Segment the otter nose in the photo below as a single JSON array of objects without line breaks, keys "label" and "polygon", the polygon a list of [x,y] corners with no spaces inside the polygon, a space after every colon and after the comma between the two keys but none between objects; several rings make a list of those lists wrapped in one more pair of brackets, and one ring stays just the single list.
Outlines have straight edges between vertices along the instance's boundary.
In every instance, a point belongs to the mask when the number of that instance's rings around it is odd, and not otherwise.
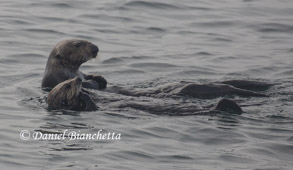
[{"label": "otter nose", "polygon": [[82,81],[82,79],[80,77],[76,77],[74,78],[77,83],[81,83]]},{"label": "otter nose", "polygon": [[97,55],[98,51],[99,53],[99,48],[95,45],[93,45],[92,49],[92,53],[96,55]]}]

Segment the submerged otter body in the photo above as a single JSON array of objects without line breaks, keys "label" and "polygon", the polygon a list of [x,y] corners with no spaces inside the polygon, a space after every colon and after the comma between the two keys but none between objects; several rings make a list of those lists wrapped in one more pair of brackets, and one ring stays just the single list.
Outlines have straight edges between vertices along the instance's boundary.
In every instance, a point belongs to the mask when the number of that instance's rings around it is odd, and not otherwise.
[{"label": "submerged otter body", "polygon": [[57,84],[69,79],[71,79],[77,76],[83,80],[82,86],[87,88],[98,89],[102,89],[106,88],[107,82],[102,76],[88,75],[82,73],[79,70],[80,65],[89,60],[96,57],[99,50],[97,46],[87,41],[83,40],[78,40],[72,39],[74,40],[65,40],[60,42],[55,46],[51,52],[46,65],[46,69],[43,77],[42,84],[42,88],[46,89],[50,89],[54,88]]},{"label": "submerged otter body", "polygon": [[239,85],[241,82],[246,85],[247,89],[241,89],[228,84],[221,83],[221,82],[205,84],[193,83],[183,81],[179,82],[172,83],[156,87],[150,88],[132,89],[134,88],[126,88],[115,86],[110,87],[104,91],[131,96],[150,96],[159,94],[174,95],[185,95],[197,98],[207,99],[234,95],[245,97],[266,97],[268,95],[249,90],[251,89],[253,90],[257,88],[259,89],[263,88],[263,89],[267,88],[272,85],[267,83],[262,82],[243,80],[231,80],[231,82],[237,82]]},{"label": "submerged otter body", "polygon": [[[208,110],[200,109],[194,105],[190,105],[190,107],[184,107],[176,106],[172,104],[168,103],[158,105],[156,104],[152,104],[126,101],[121,104],[121,102],[116,103],[114,102],[109,104],[110,107],[123,108],[131,108],[150,112],[148,113],[159,115],[179,116],[200,115],[213,115],[223,111],[235,114],[240,114],[243,112],[239,105],[233,101],[228,99],[222,99],[215,108]],[[91,97],[91,96],[83,91],[81,83],[83,81],[78,77],[72,79],[64,81],[65,82],[60,83],[51,90],[48,96],[48,100],[49,109],[63,109],[81,111],[94,111],[98,109]]]},{"label": "submerged otter body", "polygon": [[[103,92],[104,93],[117,93],[126,96],[131,96],[135,97],[140,96],[148,96],[154,94],[161,94],[163,93],[173,95],[185,95],[197,98],[215,98],[227,95],[238,95],[248,97],[264,97],[267,95],[247,90],[237,88],[230,85],[216,83],[206,84],[200,84],[184,82],[180,82],[176,83],[173,83],[154,88],[140,89],[128,89],[116,86],[113,86]],[[147,111],[149,113],[159,115],[179,116],[202,115],[214,115],[222,112],[226,112],[236,114],[240,114],[243,112],[240,106],[232,100],[226,99],[221,99],[215,108],[211,109],[202,109],[191,103],[187,103],[183,105],[165,100],[167,102],[151,102],[143,100],[130,100],[121,100],[120,97],[118,101],[110,99],[108,103],[103,103],[109,108],[118,108],[116,109],[131,108],[137,110]],[[48,99],[49,108],[60,109],[93,111],[97,109],[90,95],[83,92],[81,86],[75,85],[68,86],[68,84],[77,83],[80,78],[77,77],[58,84],[50,93]],[[253,87],[254,81],[245,81],[247,85],[249,82],[252,89]],[[62,96],[71,96],[66,98],[53,94],[62,94]],[[79,87],[81,88],[74,88]]]}]

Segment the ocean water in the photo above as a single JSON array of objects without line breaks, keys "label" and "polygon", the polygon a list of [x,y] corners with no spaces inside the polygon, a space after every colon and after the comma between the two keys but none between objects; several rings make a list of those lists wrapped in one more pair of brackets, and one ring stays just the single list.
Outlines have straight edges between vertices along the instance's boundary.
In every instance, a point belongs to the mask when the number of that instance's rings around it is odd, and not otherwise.
[{"label": "ocean water", "polygon": [[[56,170],[89,169],[114,170],[114,169],[141,170],[159,169],[192,170],[209,169],[214,170],[289,170],[293,169],[293,76],[293,0],[287,0],[157,0],[86,0],[82,1],[72,0],[57,1],[53,0],[27,1],[1,0],[0,5],[0,119],[0,169],[21,169],[25,170],[50,169]],[[107,109],[90,112],[48,111],[43,98],[48,94],[42,91],[40,87],[48,55],[58,41],[71,38],[85,39],[99,46],[100,50],[98,60],[86,62],[80,69],[85,73],[101,74],[107,79],[110,85],[141,87],[154,87],[162,84],[184,80],[198,82],[206,82],[237,79],[265,81],[276,84],[266,92],[270,97],[266,98],[253,98],[230,97],[241,105],[245,113],[240,115],[198,116],[176,117],[153,115],[144,111]],[[69,139],[74,132],[80,134],[98,134],[115,133],[115,139],[101,140]],[[204,107],[216,103],[221,98],[206,100],[176,98],[172,102],[197,104]],[[59,135],[66,134],[63,139],[48,140],[44,135],[53,133]],[[170,99],[153,99],[157,102]]]}]

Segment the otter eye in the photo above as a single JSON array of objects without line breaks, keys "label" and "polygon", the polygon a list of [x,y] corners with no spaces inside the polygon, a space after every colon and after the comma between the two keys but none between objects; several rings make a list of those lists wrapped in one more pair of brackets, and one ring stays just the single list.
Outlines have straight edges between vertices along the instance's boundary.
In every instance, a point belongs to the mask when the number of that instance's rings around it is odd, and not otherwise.
[{"label": "otter eye", "polygon": [[65,87],[66,89],[70,89],[71,87],[70,83],[69,85],[68,83]]}]

